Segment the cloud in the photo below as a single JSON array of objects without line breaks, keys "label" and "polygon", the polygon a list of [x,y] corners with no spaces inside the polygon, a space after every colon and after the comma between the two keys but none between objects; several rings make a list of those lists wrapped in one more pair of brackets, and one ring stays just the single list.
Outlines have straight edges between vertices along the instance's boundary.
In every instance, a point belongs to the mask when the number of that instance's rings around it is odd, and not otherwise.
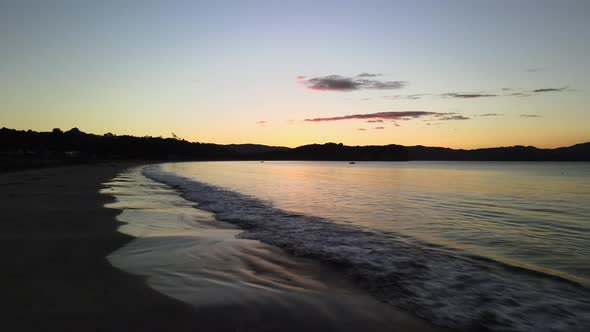
[{"label": "cloud", "polygon": [[267,123],[268,125],[268,121],[262,120],[261,121],[257,121],[256,124],[262,126],[266,125]]},{"label": "cloud", "polygon": [[570,89],[567,85],[563,87],[557,88],[541,88],[528,91],[524,91],[516,92],[506,95],[506,96],[519,97],[530,97],[534,95],[534,94],[550,92],[568,92],[575,91],[574,89]]},{"label": "cloud", "polygon": [[317,122],[334,121],[354,119],[364,119],[368,120],[372,119],[391,120],[397,120],[405,118],[416,118],[424,116],[435,116],[440,114],[445,115],[449,113],[442,113],[419,111],[403,111],[401,112],[384,112],[364,114],[355,114],[343,116],[335,117],[319,118],[305,119],[304,122]]},{"label": "cloud", "polygon": [[566,87],[556,88],[542,88],[533,90],[532,92],[536,93],[551,92],[560,92],[565,91],[568,89],[567,85]]},{"label": "cloud", "polygon": [[486,117],[490,117],[503,116],[503,114],[495,113],[488,113],[484,114],[480,114],[479,116]]},{"label": "cloud", "polygon": [[385,120],[409,120],[424,117],[433,117],[439,120],[466,120],[471,118],[469,118],[456,113],[444,113],[420,111],[403,111],[399,112],[384,112],[364,114],[356,114],[334,117],[304,119],[305,122],[322,122],[346,120],[359,119],[374,123],[377,122],[382,122]]},{"label": "cloud", "polygon": [[541,118],[542,116],[534,114],[521,114],[520,117],[529,118]]},{"label": "cloud", "polygon": [[360,131],[364,131],[367,129],[363,128],[358,128],[356,130]]},{"label": "cloud", "polygon": [[[344,91],[367,90],[365,89],[374,90],[384,90],[401,89],[408,83],[404,81],[382,81],[364,78],[367,76],[347,77],[336,75],[328,75],[328,76],[309,78],[301,78],[300,81],[303,85],[312,90],[327,91]],[[377,74],[367,74],[369,75],[375,75]]]},{"label": "cloud", "polygon": [[469,99],[474,98],[493,97],[497,97],[497,95],[496,94],[492,94],[472,93],[445,93],[440,95],[440,96],[445,97],[458,98]]},{"label": "cloud", "polygon": [[377,74],[362,72],[364,73],[362,73],[356,76],[359,77],[363,78],[370,77],[375,77],[382,76],[382,74]]},{"label": "cloud", "polygon": [[508,96],[519,97],[528,97],[533,96],[529,93],[525,92],[516,92],[518,93],[513,93]]},{"label": "cloud", "polygon": [[461,115],[448,115],[450,116],[446,116],[438,117],[438,120],[467,120],[471,119],[471,118]]},{"label": "cloud", "polygon": [[384,129],[386,128],[381,126],[379,127],[375,127],[372,129],[379,130]]},{"label": "cloud", "polygon": [[529,97],[534,95],[534,94],[546,92],[570,92],[577,91],[566,86],[558,88],[542,88],[526,91],[520,89],[508,88],[506,87],[502,88],[496,92],[489,93],[471,92],[466,93],[450,92],[436,95],[428,94],[419,94],[397,95],[388,95],[382,96],[382,98],[394,100],[416,100],[421,99],[426,96],[438,96],[444,98],[474,99],[477,98],[506,97]]},{"label": "cloud", "polygon": [[415,100],[420,99],[424,96],[428,96],[431,94],[412,94],[408,95],[395,95],[383,96],[383,98],[388,99],[399,100],[397,99]]}]

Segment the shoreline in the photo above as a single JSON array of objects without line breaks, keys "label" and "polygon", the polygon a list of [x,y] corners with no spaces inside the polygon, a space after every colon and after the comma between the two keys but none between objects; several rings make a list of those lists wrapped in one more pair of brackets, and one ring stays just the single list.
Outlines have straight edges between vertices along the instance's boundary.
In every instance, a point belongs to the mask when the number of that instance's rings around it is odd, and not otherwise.
[{"label": "shoreline", "polygon": [[[231,257],[262,262],[254,271],[259,274],[266,269],[267,260],[287,260],[287,268],[296,261],[300,269],[295,271],[303,278],[299,285],[313,284],[325,279],[327,293],[318,289],[301,288],[302,292],[273,299],[280,301],[258,299],[257,290],[248,301],[221,304],[209,303],[198,308],[156,290],[148,281],[149,277],[138,273],[129,273],[111,264],[107,257],[121,249],[134,245],[134,240],[149,241],[149,238],[135,237],[120,232],[119,227],[124,224],[117,218],[124,210],[104,206],[115,201],[115,196],[103,190],[105,184],[127,169],[144,164],[130,162],[70,166],[0,173],[1,243],[0,258],[4,263],[0,281],[4,286],[1,310],[6,316],[2,325],[9,330],[22,331],[56,330],[63,331],[191,331],[201,329],[219,331],[291,331],[308,330],[355,331],[376,323],[345,314],[361,310],[379,318],[381,330],[426,331],[444,331],[414,317],[404,311],[379,302],[339,278],[337,271],[314,262],[296,259],[277,248],[243,240],[230,240],[224,247],[237,246]],[[207,238],[194,244],[203,248],[202,258],[213,262],[213,266],[224,266],[208,253]],[[202,290],[214,295],[210,299],[223,298],[224,292],[208,286]],[[253,250],[268,252],[268,258],[247,254]],[[245,281],[236,277],[229,283],[237,285]],[[305,293],[319,294],[310,302]],[[339,290],[336,294],[329,294],[329,290]],[[232,266],[243,272],[239,265]],[[288,287],[278,291],[281,295]]]},{"label": "shoreline", "polygon": [[141,166],[127,170],[108,183],[104,191],[114,195],[118,200],[106,207],[124,209],[117,219],[126,223],[119,231],[139,237],[109,256],[109,262],[129,273],[146,276],[149,285],[161,292],[189,304],[195,311],[195,326],[210,326],[217,331],[299,331],[303,330],[322,331],[443,331],[401,309],[380,301],[362,289],[347,276],[345,270],[308,258],[293,256],[278,247],[255,240],[242,239],[238,235],[245,231],[235,225],[218,220],[213,213],[200,210],[195,203],[184,198],[176,188],[146,177]]},{"label": "shoreline", "polygon": [[106,331],[134,331],[189,330],[191,311],[185,304],[156,292],[145,283],[143,278],[126,273],[115,268],[106,259],[107,255],[130,242],[134,238],[116,231],[121,224],[116,218],[120,211],[105,208],[104,204],[114,201],[114,197],[98,193],[102,184],[136,163],[105,163],[100,164],[57,167],[20,171],[0,174],[0,208],[2,212],[1,226],[0,256],[3,266],[0,276],[3,289],[0,309],[5,315],[3,326],[9,330],[22,331],[57,330],[64,331],[83,330]]}]

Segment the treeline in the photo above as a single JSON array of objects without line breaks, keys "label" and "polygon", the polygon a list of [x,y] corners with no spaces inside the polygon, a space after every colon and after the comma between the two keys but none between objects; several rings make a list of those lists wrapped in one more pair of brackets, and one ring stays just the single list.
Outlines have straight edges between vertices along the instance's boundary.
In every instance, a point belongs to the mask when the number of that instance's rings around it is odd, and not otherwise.
[{"label": "treeline", "polygon": [[169,160],[173,161],[226,160],[326,160],[349,161],[405,161],[412,160],[507,161],[590,161],[590,143],[577,144],[573,146],[554,149],[541,149],[521,146],[466,150],[419,146],[407,147],[399,145],[371,146],[349,146],[333,143],[307,145],[294,148],[279,147],[251,144],[239,144],[223,145],[207,143],[189,142],[173,134],[172,138],[153,137],[149,136],[143,137],[110,134],[98,135],[85,133],[75,128],[65,131],[58,129],[48,132],[39,132],[1,128],[0,133],[0,170],[18,169],[51,165],[111,160]]},{"label": "treeline", "polygon": [[220,145],[204,143],[193,143],[179,138],[145,137],[138,137],[126,135],[117,136],[109,133],[102,135],[88,134],[74,128],[64,132],[58,128],[50,132],[40,132],[8,129],[3,127],[0,131],[0,168],[5,170],[74,163],[110,160],[128,160],[132,159],[151,160],[215,160],[229,158],[232,154],[231,150]]},{"label": "treeline", "polygon": [[149,159],[175,159],[180,158],[195,159],[206,159],[223,157],[230,152],[221,145],[202,143],[192,143],[176,137],[172,138],[153,137],[149,136],[143,137],[138,137],[126,135],[119,136],[109,133],[102,135],[88,134],[74,128],[64,132],[59,129],[55,129],[50,132],[21,131],[2,128],[0,132],[0,151],[60,158],[65,157],[77,156],[81,158],[98,159],[134,158]]},{"label": "treeline", "polygon": [[306,145],[294,149],[251,144],[238,144],[224,145],[189,142],[174,135],[170,138],[154,137],[149,136],[143,137],[110,134],[98,135],[85,133],[76,128],[64,132],[57,128],[50,132],[39,132],[1,128],[0,133],[0,169],[16,169],[61,164],[111,160],[127,160],[131,159],[152,160],[196,161],[203,160],[366,160],[403,161],[408,159],[407,148],[398,145],[378,146],[352,147],[334,143]]}]

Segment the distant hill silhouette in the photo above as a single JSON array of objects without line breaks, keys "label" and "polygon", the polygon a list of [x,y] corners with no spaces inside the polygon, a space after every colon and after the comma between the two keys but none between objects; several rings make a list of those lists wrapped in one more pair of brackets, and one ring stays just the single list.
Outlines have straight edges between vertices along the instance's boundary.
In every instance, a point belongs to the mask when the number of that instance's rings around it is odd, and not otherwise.
[{"label": "distant hill silhouette", "polygon": [[590,161],[590,142],[572,146],[553,149],[541,149],[530,146],[518,146],[476,149],[470,150],[417,146],[408,147],[408,152],[409,160],[421,160],[476,161]]},{"label": "distant hill silhouette", "polygon": [[58,128],[48,132],[39,132],[1,128],[0,133],[0,170],[5,170],[105,160],[137,159],[148,160],[276,160],[404,161],[415,160],[502,161],[590,161],[590,142],[567,147],[552,149],[540,149],[530,146],[517,146],[467,150],[436,147],[390,145],[380,146],[349,146],[333,143],[307,145],[294,148],[281,147],[252,144],[236,144],[224,145],[186,141],[175,136],[171,138],[153,137],[138,137],[126,135],[114,135],[109,133],[102,135],[88,134],[74,128],[64,132]]},{"label": "distant hill silhouette", "polygon": [[407,148],[399,145],[373,146],[346,146],[342,144],[330,143],[325,144],[315,144],[302,146],[286,150],[272,151],[259,155],[257,159],[276,160],[337,160],[342,161],[347,160],[351,161],[355,160],[360,161],[408,161],[408,152]]},{"label": "distant hill silhouette", "polygon": [[287,147],[269,146],[257,144],[228,144],[223,146],[227,148],[234,154],[239,156],[258,155],[271,152],[282,151],[286,151],[291,149]]}]

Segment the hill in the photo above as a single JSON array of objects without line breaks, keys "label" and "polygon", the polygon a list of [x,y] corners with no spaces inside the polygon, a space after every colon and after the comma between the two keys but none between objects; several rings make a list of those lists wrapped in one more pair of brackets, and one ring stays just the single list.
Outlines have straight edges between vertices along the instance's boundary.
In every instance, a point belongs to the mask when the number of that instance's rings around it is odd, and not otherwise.
[{"label": "hill", "polygon": [[520,146],[489,148],[468,150],[436,147],[413,146],[408,148],[408,160],[427,160],[472,161],[590,161],[590,142],[572,146],[553,149],[541,149],[531,146]]},{"label": "hill", "polygon": [[258,156],[258,159],[273,160],[335,160],[344,161],[348,160],[365,161],[408,161],[408,153],[407,148],[399,145],[373,146],[348,146],[341,144],[331,143],[321,144],[317,144],[307,145],[285,150],[267,152]]},{"label": "hill", "polygon": [[0,133],[0,170],[8,170],[74,163],[110,160],[126,160],[133,159],[165,161],[200,160],[297,160],[386,161],[434,160],[477,161],[590,161],[590,142],[554,149],[541,149],[530,146],[516,146],[466,150],[437,147],[389,145],[379,146],[347,146],[340,143],[313,144],[292,148],[254,144],[238,144],[222,145],[209,143],[191,142],[176,137],[168,138],[146,136],[142,137],[108,134],[98,135],[85,133],[75,128],[64,132],[58,128],[48,132],[39,132],[1,128]]}]

